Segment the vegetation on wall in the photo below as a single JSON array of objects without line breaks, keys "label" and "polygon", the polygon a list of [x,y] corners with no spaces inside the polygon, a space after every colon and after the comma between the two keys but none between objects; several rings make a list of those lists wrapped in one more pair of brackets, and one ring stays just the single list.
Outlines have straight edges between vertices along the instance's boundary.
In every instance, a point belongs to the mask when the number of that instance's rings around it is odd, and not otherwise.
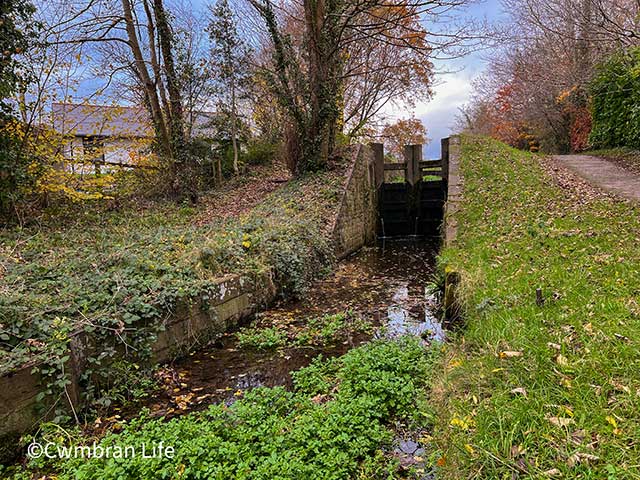
[{"label": "vegetation on wall", "polygon": [[[79,331],[86,333],[91,343],[99,346],[91,356],[85,381],[99,383],[102,374],[107,382],[109,373],[104,368],[123,346],[132,360],[143,361],[150,355],[150,344],[162,327],[163,319],[181,303],[197,302],[218,291],[210,291],[217,278],[228,273],[243,274],[250,280],[259,272],[272,272],[283,296],[299,295],[310,282],[332,264],[332,252],[326,226],[336,211],[343,182],[341,169],[300,178],[285,185],[248,213],[228,220],[215,219],[198,227],[194,226],[197,212],[190,207],[166,203],[154,203],[150,207],[112,212],[84,210],[81,217],[62,223],[56,217],[47,225],[2,232],[2,275],[0,303],[0,363],[4,374],[27,363],[44,362],[40,372],[52,378],[46,394],[59,395],[68,380],[63,372],[72,336]],[[99,389],[90,393],[95,401],[101,397]]]}]

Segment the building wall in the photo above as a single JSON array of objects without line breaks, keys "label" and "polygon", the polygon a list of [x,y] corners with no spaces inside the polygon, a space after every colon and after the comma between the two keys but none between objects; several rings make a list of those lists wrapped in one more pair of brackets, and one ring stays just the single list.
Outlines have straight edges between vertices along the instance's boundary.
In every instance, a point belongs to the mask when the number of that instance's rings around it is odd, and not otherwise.
[{"label": "building wall", "polygon": [[[100,171],[104,173],[119,167],[112,167],[108,164],[123,165],[132,164],[135,160],[135,156],[146,150],[149,145],[150,140],[146,138],[105,138],[103,152],[106,165],[100,166]],[[78,174],[91,174],[95,173],[95,166],[89,162],[90,158],[84,147],[82,137],[74,137],[63,146],[63,155],[71,162],[67,167],[68,171]]]}]

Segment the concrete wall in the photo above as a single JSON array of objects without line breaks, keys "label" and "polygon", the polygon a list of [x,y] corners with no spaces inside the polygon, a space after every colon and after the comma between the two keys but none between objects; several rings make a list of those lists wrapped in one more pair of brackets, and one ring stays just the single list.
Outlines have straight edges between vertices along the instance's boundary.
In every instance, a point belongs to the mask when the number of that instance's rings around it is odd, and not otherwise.
[{"label": "concrete wall", "polygon": [[333,239],[337,258],[341,259],[356,251],[365,245],[373,243],[376,239],[377,209],[377,191],[375,182],[373,150],[368,146],[358,144],[352,151],[353,158],[351,170],[349,173],[340,208],[336,218],[333,230]]},{"label": "concrete wall", "polygon": [[463,193],[463,179],[460,171],[461,143],[461,138],[458,134],[449,138],[447,144],[449,148],[443,147],[443,156],[444,166],[447,170],[446,176],[447,180],[447,197],[445,205],[443,236],[445,246],[449,245],[456,239],[458,225],[456,216]]}]

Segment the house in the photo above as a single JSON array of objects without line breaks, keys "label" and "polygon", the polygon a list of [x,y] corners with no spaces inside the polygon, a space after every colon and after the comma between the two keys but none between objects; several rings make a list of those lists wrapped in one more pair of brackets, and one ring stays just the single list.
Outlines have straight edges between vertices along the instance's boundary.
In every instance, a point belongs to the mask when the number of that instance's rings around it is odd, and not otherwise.
[{"label": "house", "polygon": [[87,173],[100,170],[101,164],[107,167],[134,165],[139,155],[148,151],[153,137],[153,131],[145,108],[61,103],[54,103],[52,107],[53,125],[55,130],[67,139],[63,144],[63,156],[69,160],[70,169],[79,173]]},{"label": "house", "polygon": [[[110,170],[116,167],[135,166],[141,157],[150,152],[150,148],[154,133],[147,110],[142,107],[93,105],[65,103],[54,103],[52,107],[53,125],[55,131],[64,136],[66,140],[63,144],[63,155],[69,162],[68,168],[75,173],[98,173],[102,170]],[[192,136],[201,135],[208,136],[212,134],[210,126],[214,117],[214,113],[204,112],[195,112]]]}]

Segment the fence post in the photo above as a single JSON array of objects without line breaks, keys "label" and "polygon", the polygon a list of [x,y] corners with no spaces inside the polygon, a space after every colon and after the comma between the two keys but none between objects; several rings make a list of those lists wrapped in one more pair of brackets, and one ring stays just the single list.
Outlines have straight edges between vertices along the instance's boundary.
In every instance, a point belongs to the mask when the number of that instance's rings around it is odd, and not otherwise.
[{"label": "fence post", "polygon": [[448,182],[449,172],[449,138],[441,138],[441,150],[442,172],[442,177],[443,181]]},{"label": "fence post", "polygon": [[373,152],[374,160],[374,171],[375,183],[376,189],[380,187],[384,181],[384,144],[380,143],[371,143],[370,146]]},{"label": "fence post", "polygon": [[412,186],[419,182],[421,178],[421,171],[420,162],[422,158],[422,145],[406,145],[404,152],[404,158],[406,165],[406,181]]}]

